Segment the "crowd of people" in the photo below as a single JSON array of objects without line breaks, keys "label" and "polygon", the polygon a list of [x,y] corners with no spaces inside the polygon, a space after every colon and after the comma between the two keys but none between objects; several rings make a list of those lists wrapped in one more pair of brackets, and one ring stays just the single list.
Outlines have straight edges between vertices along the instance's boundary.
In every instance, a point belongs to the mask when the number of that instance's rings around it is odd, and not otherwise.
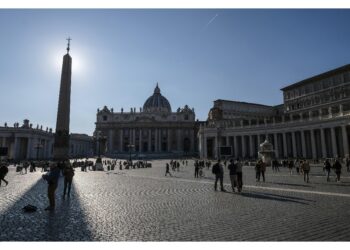
[{"label": "crowd of people", "polygon": [[[48,184],[47,194],[48,194],[49,205],[45,210],[54,210],[55,206],[55,194],[58,184],[60,176],[64,176],[64,187],[62,196],[64,200],[66,196],[70,197],[71,189],[75,168],[79,168],[85,172],[89,169],[91,171],[95,170],[93,161],[87,159],[83,160],[74,159],[76,160],[58,162],[40,161],[26,161],[14,163],[15,168],[18,173],[23,175],[29,172],[36,172],[37,168],[41,168],[41,172],[46,172],[41,176]],[[215,178],[214,185],[214,190],[218,191],[218,181],[222,192],[226,192],[223,183],[225,168],[229,171],[229,178],[231,183],[232,191],[240,193],[243,188],[243,165],[248,164],[238,159],[233,159],[221,161],[219,158],[214,164],[209,160],[197,160],[194,161],[194,178],[199,178],[204,176],[204,168],[210,169]],[[292,175],[295,168],[295,174],[303,176],[306,183],[309,183],[310,177],[311,166],[309,161],[305,159],[299,159],[281,160],[273,159],[271,162],[272,173],[280,172],[280,167],[287,168],[289,175]],[[114,171],[117,167],[120,170],[127,169],[152,168],[152,164],[144,160],[133,161],[129,160],[105,159],[102,162],[103,170]],[[326,159],[323,163],[323,170],[325,174],[327,182],[331,181],[331,173],[333,169],[336,176],[335,182],[340,182],[342,170],[342,161],[338,159]],[[165,176],[169,175],[172,176],[171,169],[174,173],[180,171],[180,167],[188,166],[188,159],[181,159],[179,160],[172,160],[166,163],[166,167]],[[256,182],[265,182],[266,178],[266,171],[267,165],[261,158],[255,162],[255,176]],[[7,187],[8,182],[5,178],[9,170],[9,162],[0,162],[0,187],[3,181]],[[346,167],[347,171],[350,172],[350,159],[346,158],[343,163]]]}]

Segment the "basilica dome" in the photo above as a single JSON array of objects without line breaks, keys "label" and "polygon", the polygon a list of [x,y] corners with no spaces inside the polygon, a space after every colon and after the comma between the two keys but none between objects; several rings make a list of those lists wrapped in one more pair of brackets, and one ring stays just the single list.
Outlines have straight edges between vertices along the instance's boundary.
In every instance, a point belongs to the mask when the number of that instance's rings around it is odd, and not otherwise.
[{"label": "basilica dome", "polygon": [[171,111],[171,107],[169,102],[165,97],[161,95],[160,90],[160,89],[157,82],[157,85],[152,96],[149,97],[146,101],[143,106],[143,111],[146,112],[165,112],[170,113]]}]

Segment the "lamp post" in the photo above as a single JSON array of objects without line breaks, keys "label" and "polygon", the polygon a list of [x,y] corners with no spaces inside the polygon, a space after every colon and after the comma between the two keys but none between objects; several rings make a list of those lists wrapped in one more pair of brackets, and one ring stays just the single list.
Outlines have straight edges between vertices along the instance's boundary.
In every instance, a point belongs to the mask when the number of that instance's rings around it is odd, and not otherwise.
[{"label": "lamp post", "polygon": [[96,131],[96,136],[95,134],[94,139],[97,143],[97,150],[98,156],[96,160],[95,169],[96,170],[101,170],[101,167],[103,171],[103,168],[101,156],[101,142],[106,139],[106,138],[107,137],[102,135],[102,131]]}]

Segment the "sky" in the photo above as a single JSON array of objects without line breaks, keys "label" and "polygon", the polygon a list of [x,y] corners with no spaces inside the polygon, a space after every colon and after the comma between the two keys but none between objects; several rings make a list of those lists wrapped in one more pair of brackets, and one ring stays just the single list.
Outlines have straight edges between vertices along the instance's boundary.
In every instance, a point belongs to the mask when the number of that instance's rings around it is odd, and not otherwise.
[{"label": "sky", "polygon": [[350,63],[350,31],[348,25],[350,21],[350,10],[340,9],[325,10],[279,9],[157,9],[101,9],[79,10],[59,9],[23,10],[0,9],[0,29],[2,33],[0,43],[0,127],[6,122],[11,126],[15,122],[22,124],[24,119],[29,119],[31,123],[55,129],[62,59],[66,51],[66,37],[72,37],[70,53],[73,63],[71,98],[70,131],[74,133],[84,133],[92,135],[95,127],[97,109],[106,106],[120,112],[121,107],[127,112],[132,107],[142,107],[147,98],[152,95],[157,82],[163,95],[169,100],[173,111],[187,104],[195,109],[196,119],[205,120],[214,100],[223,99],[257,103],[268,105],[277,105],[283,103],[281,88],[288,85],[312,76]]}]

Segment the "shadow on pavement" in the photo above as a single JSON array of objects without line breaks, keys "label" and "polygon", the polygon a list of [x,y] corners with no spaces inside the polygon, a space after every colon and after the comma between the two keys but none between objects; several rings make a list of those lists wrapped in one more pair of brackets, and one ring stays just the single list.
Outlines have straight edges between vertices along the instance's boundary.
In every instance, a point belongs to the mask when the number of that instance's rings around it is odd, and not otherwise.
[{"label": "shadow on pavement", "polygon": [[[92,236],[91,232],[88,228],[88,222],[84,215],[84,209],[81,205],[79,198],[75,190],[74,178],[71,191],[71,197],[63,200],[62,196],[63,192],[63,179],[61,176],[56,193],[56,209],[53,211],[45,211],[44,209],[48,206],[47,189],[47,184],[45,180],[40,179],[18,200],[7,210],[0,214],[1,229],[0,236],[0,241],[86,241],[91,240]],[[28,204],[34,205],[38,208],[36,212],[28,213],[23,212],[22,208]]]},{"label": "shadow on pavement", "polygon": [[273,182],[267,182],[267,181],[264,183],[274,184],[286,186],[290,186],[303,187],[313,188],[312,186],[303,184],[297,184],[289,183]]},{"label": "shadow on pavement", "polygon": [[[296,203],[304,205],[309,205],[308,203],[300,201],[299,202],[300,198],[288,196],[277,195],[266,193],[251,192],[247,193],[243,192],[242,193],[238,195],[240,195],[244,197],[259,199],[269,200],[276,201],[287,202]],[[237,193],[233,193],[231,194],[235,194]]]}]

